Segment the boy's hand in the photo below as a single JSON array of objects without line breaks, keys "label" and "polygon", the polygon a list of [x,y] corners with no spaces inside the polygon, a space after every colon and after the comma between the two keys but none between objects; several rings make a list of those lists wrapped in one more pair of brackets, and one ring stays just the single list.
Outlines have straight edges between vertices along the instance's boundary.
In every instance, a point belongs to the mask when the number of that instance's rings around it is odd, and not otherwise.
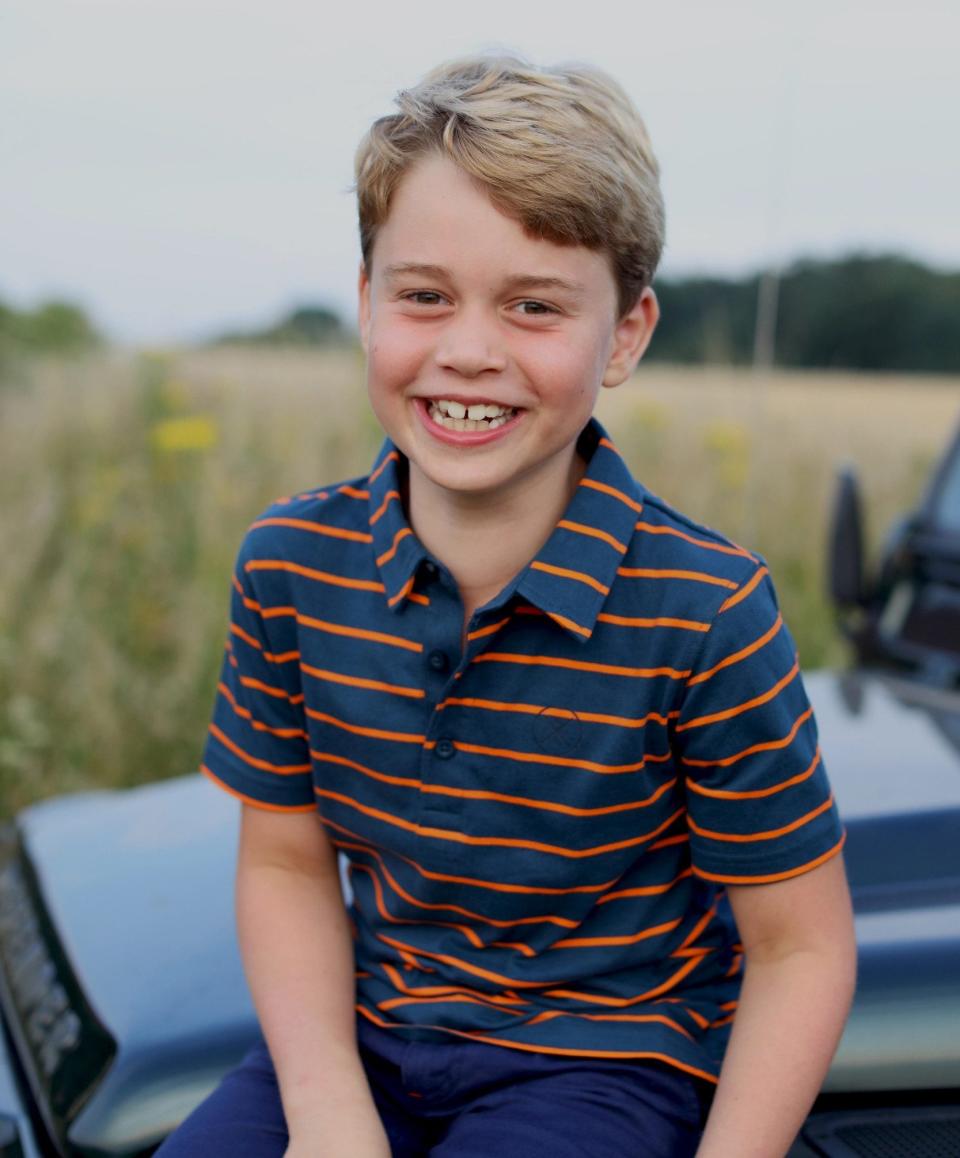
[{"label": "boy's hand", "polygon": [[390,1147],[378,1115],[357,1048],[353,946],[342,897],[336,854],[315,813],[282,814],[243,806],[237,877],[238,934],[248,981],[276,1071],[289,1137],[286,1158],[390,1158]]},{"label": "boy's hand", "polygon": [[778,883],[729,887],[729,898],[745,948],[746,968],[741,996],[716,1095],[697,1158],[777,1158],[787,1152],[820,1087],[842,1031],[854,990],[856,953],[851,906],[842,859],[839,855],[807,873]]},{"label": "boy's hand", "polygon": [[309,1101],[302,1100],[298,1108],[285,1109],[289,1136],[288,1147],[283,1158],[391,1158],[391,1150],[385,1131],[362,1069],[349,1063],[336,1065],[336,1071],[327,1075],[328,1080],[311,1095]]},{"label": "boy's hand", "polygon": [[382,1144],[366,1146],[350,1140],[324,1138],[314,1139],[292,1140],[284,1154],[284,1158],[392,1158],[389,1146],[384,1136]]},{"label": "boy's hand", "polygon": [[325,1120],[306,1124],[292,1134],[283,1158],[391,1158],[391,1149],[381,1122],[376,1112],[345,1116],[342,1112],[337,1115],[326,1115]]}]

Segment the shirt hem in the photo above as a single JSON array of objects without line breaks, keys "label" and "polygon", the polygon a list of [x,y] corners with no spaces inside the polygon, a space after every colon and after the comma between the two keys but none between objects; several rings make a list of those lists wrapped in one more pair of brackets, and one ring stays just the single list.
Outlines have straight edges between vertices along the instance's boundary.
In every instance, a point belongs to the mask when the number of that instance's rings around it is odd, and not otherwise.
[{"label": "shirt hem", "polygon": [[304,812],[316,810],[316,802],[305,804],[287,804],[267,801],[245,794],[218,776],[206,764],[201,764],[199,770],[213,783],[221,789],[244,803],[262,810],[280,812]]},{"label": "shirt hem", "polygon": [[841,851],[847,838],[844,831],[835,845],[821,854],[790,869],[769,873],[735,874],[731,872],[716,873],[694,864],[692,866],[694,873],[701,878],[714,882],[729,884],[752,884],[773,883],[801,875],[827,862]]},{"label": "shirt hem", "polygon": [[469,1040],[524,1052],[546,1054],[557,1056],[590,1058],[598,1060],[648,1060],[662,1063],[716,1086],[719,1080],[717,1075],[677,1059],[668,1054],[652,1050],[631,1051],[571,1048],[513,1041],[475,1032],[464,1031],[442,1026],[419,1027],[389,1022],[378,1017],[361,1005],[357,1005],[357,1012],[378,1027],[389,1030],[399,1030],[427,1028]]}]

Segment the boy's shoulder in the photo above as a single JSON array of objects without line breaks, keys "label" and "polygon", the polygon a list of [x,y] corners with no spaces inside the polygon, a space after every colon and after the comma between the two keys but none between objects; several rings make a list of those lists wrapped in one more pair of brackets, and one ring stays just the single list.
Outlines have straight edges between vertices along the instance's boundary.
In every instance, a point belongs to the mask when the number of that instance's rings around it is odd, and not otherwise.
[{"label": "boy's shoulder", "polygon": [[688,516],[638,483],[637,487],[641,505],[634,534],[624,561],[625,566],[640,566],[688,573],[714,579],[719,587],[733,583],[738,586],[752,579],[765,565],[761,556],[750,551],[716,530]]},{"label": "boy's shoulder", "polygon": [[[629,570],[631,578],[665,579],[696,575],[704,580],[697,587],[708,586],[711,578],[717,587],[747,583],[765,565],[760,556],[683,512],[648,488],[595,417],[584,433],[581,448],[588,465],[571,517],[584,524],[593,523],[598,539],[604,539],[603,531],[610,532],[623,555],[618,575]],[[564,543],[569,552],[585,549],[586,544],[571,537]],[[570,525],[565,519],[559,526]]]},{"label": "boy's shoulder", "polygon": [[654,606],[657,618],[672,618],[713,624],[721,613],[738,606],[737,620],[766,616],[778,601],[764,559],[716,530],[687,515],[634,479],[638,509],[633,531],[619,567],[610,610],[617,615],[647,617]]}]

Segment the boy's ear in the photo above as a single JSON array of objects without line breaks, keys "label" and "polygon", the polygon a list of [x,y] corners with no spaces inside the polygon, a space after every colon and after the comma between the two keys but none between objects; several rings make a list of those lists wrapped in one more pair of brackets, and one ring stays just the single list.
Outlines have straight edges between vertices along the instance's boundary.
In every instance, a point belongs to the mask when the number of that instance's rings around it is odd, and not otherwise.
[{"label": "boy's ear", "polygon": [[613,348],[602,378],[602,386],[613,387],[621,384],[632,374],[649,343],[659,318],[659,304],[653,289],[647,286],[631,310],[618,321],[615,326]]},{"label": "boy's ear", "polygon": [[370,285],[364,263],[362,261],[359,268],[358,289],[358,326],[362,349],[367,352],[370,315]]}]

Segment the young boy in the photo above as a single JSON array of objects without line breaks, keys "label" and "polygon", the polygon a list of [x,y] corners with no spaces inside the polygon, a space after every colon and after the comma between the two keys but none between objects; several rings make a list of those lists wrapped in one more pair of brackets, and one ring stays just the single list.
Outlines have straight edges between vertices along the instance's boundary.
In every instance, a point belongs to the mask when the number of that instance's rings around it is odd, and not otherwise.
[{"label": "young boy", "polygon": [[[449,64],[399,96],[400,113],[376,121],[358,151],[357,180],[363,262],[358,293],[371,403],[388,437],[369,477],[280,501],[249,529],[234,578],[233,625],[203,770],[244,802],[236,900],[242,955],[266,1040],[164,1146],[162,1154],[412,1157],[689,1155],[772,1158],[785,1153],[819,1087],[849,1008],[855,957],[839,827],[790,639],[761,560],[677,513],[637,484],[591,412],[599,390],[624,383],[647,347],[659,314],[651,283],[664,231],[656,164],[643,126],[622,90],[598,72],[577,68],[542,71],[499,57]],[[335,858],[349,858],[353,900],[345,912]]]}]

